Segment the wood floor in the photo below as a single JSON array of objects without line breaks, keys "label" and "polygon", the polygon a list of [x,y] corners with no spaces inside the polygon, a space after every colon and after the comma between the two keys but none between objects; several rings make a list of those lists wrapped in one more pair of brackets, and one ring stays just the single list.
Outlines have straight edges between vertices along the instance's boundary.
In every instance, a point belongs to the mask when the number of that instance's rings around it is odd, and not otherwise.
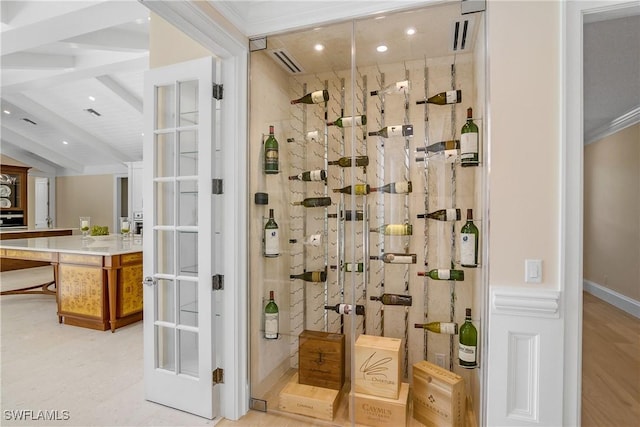
[{"label": "wood floor", "polygon": [[636,426],[640,425],[640,320],[585,292],[583,301],[583,348],[582,371],[582,427],[611,427]]}]

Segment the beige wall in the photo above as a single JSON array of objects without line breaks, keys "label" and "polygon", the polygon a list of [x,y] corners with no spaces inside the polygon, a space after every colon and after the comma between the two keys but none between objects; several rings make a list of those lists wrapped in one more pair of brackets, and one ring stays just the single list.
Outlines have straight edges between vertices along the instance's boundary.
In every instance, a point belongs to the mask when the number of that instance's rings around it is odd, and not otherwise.
[{"label": "beige wall", "polygon": [[491,286],[524,286],[524,260],[528,258],[543,260],[543,284],[534,285],[540,288],[559,288],[559,194],[562,186],[559,171],[561,139],[561,61],[560,53],[562,38],[560,29],[562,2],[530,1],[498,1],[488,3],[489,75],[489,94],[491,137],[489,175],[490,246],[489,251],[490,272],[489,281]]},{"label": "beige wall", "polygon": [[600,140],[585,146],[584,159],[584,278],[640,302],[640,150],[640,123]]},{"label": "beige wall", "polygon": [[168,65],[208,56],[212,56],[211,52],[195,41],[155,14],[151,13],[151,17],[149,33],[149,52],[150,68],[156,68]]},{"label": "beige wall", "polygon": [[91,216],[91,225],[107,225],[111,233],[115,232],[114,225],[114,175],[91,175],[89,176],[61,176],[56,178],[56,226],[79,228],[79,216]]}]

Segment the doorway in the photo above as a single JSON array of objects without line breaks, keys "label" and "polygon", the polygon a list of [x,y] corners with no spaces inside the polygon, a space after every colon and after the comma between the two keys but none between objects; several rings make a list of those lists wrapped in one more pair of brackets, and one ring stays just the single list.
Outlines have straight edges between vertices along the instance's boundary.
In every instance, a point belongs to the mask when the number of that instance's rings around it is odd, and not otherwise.
[{"label": "doorway", "polygon": [[50,204],[50,179],[46,177],[35,177],[35,228],[51,228],[53,225],[53,220],[51,212],[52,210]]}]

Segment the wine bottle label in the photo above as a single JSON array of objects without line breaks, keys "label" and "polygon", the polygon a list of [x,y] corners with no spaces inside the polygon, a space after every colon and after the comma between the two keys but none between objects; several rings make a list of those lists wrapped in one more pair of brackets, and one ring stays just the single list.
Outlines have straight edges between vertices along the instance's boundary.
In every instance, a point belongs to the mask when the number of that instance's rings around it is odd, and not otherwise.
[{"label": "wine bottle label", "polygon": [[312,246],[318,247],[321,245],[322,239],[322,235],[320,234],[309,235],[308,239],[306,239],[304,243],[309,245]]},{"label": "wine bottle label", "polygon": [[460,255],[460,264],[467,266],[472,265],[476,265],[475,257],[476,237],[473,233],[462,233],[460,238],[461,242]]},{"label": "wine bottle label", "polygon": [[438,269],[437,272],[438,275],[438,279],[443,280],[449,280],[451,275],[450,274],[450,270],[446,269]]},{"label": "wine bottle label", "polygon": [[270,339],[274,339],[278,338],[278,313],[265,313],[265,338]]},{"label": "wine bottle label", "polygon": [[264,235],[265,245],[265,256],[270,257],[274,257],[279,255],[279,242],[278,229],[265,229]]},{"label": "wine bottle label", "polygon": [[476,363],[476,346],[470,346],[459,343],[459,359],[464,362],[471,363]]},{"label": "wine bottle label", "polygon": [[401,92],[409,88],[409,81],[407,80],[403,80],[405,81],[400,81],[395,83],[395,91],[397,92]]},{"label": "wine bottle label", "polygon": [[388,137],[402,136],[403,134],[403,126],[401,125],[393,125],[387,127],[387,133]]},{"label": "wine bottle label", "polygon": [[390,224],[385,227],[384,232],[387,235],[408,235],[412,234],[412,229],[410,225],[404,224]]},{"label": "wine bottle label", "polygon": [[322,170],[315,170],[310,172],[310,180],[313,181],[321,181],[322,179]]},{"label": "wine bottle label", "polygon": [[410,264],[415,262],[414,256],[410,255],[386,254],[384,258],[385,259],[387,263],[396,264]]},{"label": "wine bottle label", "polygon": [[365,184],[356,184],[354,187],[354,194],[357,195],[364,195],[368,194],[367,187],[367,185]]},{"label": "wine bottle label", "polygon": [[339,304],[338,311],[339,314],[346,315],[350,314],[352,311],[352,305],[346,304]]},{"label": "wine bottle label", "polygon": [[409,181],[401,181],[403,182],[399,182],[395,183],[395,193],[402,194],[410,193],[412,188],[411,187],[411,182]]},{"label": "wine bottle label", "polygon": [[446,103],[449,104],[453,104],[457,102],[457,92],[456,90],[446,91]]},{"label": "wine bottle label", "polygon": [[321,282],[322,280],[322,272],[314,271],[311,275],[311,281],[316,282]]},{"label": "wine bottle label", "polygon": [[324,102],[324,94],[322,90],[318,91],[316,91],[312,93],[311,92],[311,97],[312,103],[314,103],[315,104]]},{"label": "wine bottle label", "polygon": [[362,124],[362,116],[356,116],[354,121],[354,117],[343,117],[342,120],[342,127],[359,126],[363,125]]},{"label": "wine bottle label", "polygon": [[279,155],[278,153],[278,149],[272,148],[265,148],[265,170],[272,171],[279,171],[278,159]]},{"label": "wine bottle label", "polygon": [[457,213],[456,209],[446,209],[446,221],[455,221],[457,218]]},{"label": "wine bottle label", "polygon": [[461,159],[469,159],[473,158],[478,152],[478,133],[474,132],[469,132],[461,135]]},{"label": "wine bottle label", "polygon": [[448,334],[455,335],[457,331],[456,330],[456,324],[454,323],[449,323],[441,322],[440,325],[440,333],[444,334]]}]

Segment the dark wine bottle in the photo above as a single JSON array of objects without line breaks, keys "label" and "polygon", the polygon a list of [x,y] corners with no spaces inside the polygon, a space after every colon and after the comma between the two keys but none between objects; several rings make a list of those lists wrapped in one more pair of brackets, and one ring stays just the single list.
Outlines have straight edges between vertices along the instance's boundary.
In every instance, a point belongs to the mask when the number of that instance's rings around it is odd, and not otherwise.
[{"label": "dark wine bottle", "polygon": [[478,263],[478,251],[479,233],[478,229],[473,222],[473,213],[472,209],[467,209],[467,221],[461,229],[460,236],[460,262],[463,267],[476,268]]},{"label": "dark wine bottle", "polygon": [[325,181],[327,177],[326,170],[313,170],[311,171],[306,171],[301,173],[297,175],[289,176],[289,180],[313,181]]},{"label": "dark wine bottle", "polygon": [[333,193],[339,193],[355,195],[365,195],[370,193],[370,186],[367,184],[357,184],[353,186],[350,185],[339,189],[333,189]]},{"label": "dark wine bottle", "polygon": [[416,328],[420,328],[428,330],[435,333],[447,334],[454,335],[458,333],[458,323],[440,322],[428,322],[430,323],[420,324],[417,323],[413,325]]},{"label": "dark wine bottle", "polygon": [[308,208],[315,207],[323,207],[331,205],[331,197],[314,197],[312,198],[305,198],[304,200],[296,202],[292,202],[293,205],[300,205]]},{"label": "dark wine bottle", "polygon": [[367,121],[366,115],[360,115],[353,117],[341,117],[332,122],[328,122],[326,126],[335,126],[343,128],[345,127],[366,125]]},{"label": "dark wine bottle", "polygon": [[416,150],[418,152],[429,152],[434,153],[446,151],[451,150],[456,150],[460,148],[460,140],[448,140],[446,141],[442,141],[435,143],[429,145],[425,147],[417,147]]},{"label": "dark wine bottle", "polygon": [[329,100],[329,95],[327,90],[321,90],[308,93],[304,95],[304,96],[298,99],[291,101],[291,104],[296,104],[300,103],[309,104],[318,104]]},{"label": "dark wine bottle", "polygon": [[[344,219],[347,221],[362,221],[364,217],[363,211],[361,210],[351,211],[353,210],[347,210],[349,211],[344,211]],[[337,213],[331,213],[327,215],[330,218],[335,218],[339,217]]]},{"label": "dark wine bottle", "polygon": [[460,152],[461,166],[465,167],[470,166],[477,166],[479,162],[478,151],[478,128],[473,121],[472,116],[472,108],[467,108],[467,121],[461,130],[461,145]]},{"label": "dark wine bottle", "polygon": [[279,310],[277,305],[274,300],[274,291],[270,291],[269,300],[267,304],[264,309],[264,337],[267,339],[277,339],[279,335]]},{"label": "dark wine bottle", "polygon": [[380,136],[386,138],[395,137],[400,136],[409,137],[413,136],[413,125],[409,124],[410,125],[397,125],[387,126],[377,131],[368,133],[369,136]]},{"label": "dark wine bottle", "polygon": [[279,239],[278,226],[274,218],[274,209],[269,209],[269,218],[264,228],[264,257],[275,257],[279,256]]},{"label": "dark wine bottle", "polygon": [[442,209],[426,214],[418,214],[416,218],[426,218],[441,221],[456,221],[461,219],[461,213],[460,209],[455,209]]},{"label": "dark wine bottle", "polygon": [[408,295],[394,294],[388,294],[386,293],[380,296],[370,296],[370,300],[375,301],[379,301],[385,305],[410,306],[412,305],[412,296]]},{"label": "dark wine bottle", "polygon": [[[328,165],[337,165],[343,167],[352,167],[352,157],[343,157],[339,159],[334,161],[328,161]],[[363,166],[367,166],[369,164],[369,160],[368,156],[355,156],[355,166],[359,167]]]},{"label": "dark wine bottle", "polygon": [[279,150],[278,143],[274,135],[274,126],[270,124],[269,129],[269,135],[267,139],[264,144],[264,170],[265,174],[275,174],[279,173]]},{"label": "dark wine bottle", "polygon": [[377,228],[370,229],[371,232],[377,232],[382,233],[386,235],[412,235],[412,225],[407,223],[403,224],[386,224],[381,226]]},{"label": "dark wine bottle", "polygon": [[326,305],[324,306],[325,310],[330,310],[334,311],[339,314],[344,315],[349,315],[355,311],[355,315],[365,315],[365,309],[364,305],[360,305],[342,304],[337,304],[334,306]]},{"label": "dark wine bottle", "polygon": [[415,264],[417,258],[416,254],[391,253],[385,253],[381,256],[370,256],[370,259],[375,260],[380,260],[385,263],[394,264]]},{"label": "dark wine bottle", "polygon": [[460,327],[459,338],[459,345],[458,349],[459,353],[459,362],[461,367],[468,368],[473,368],[477,366],[477,330],[471,320],[471,308],[466,308],[465,315],[465,323]]},{"label": "dark wine bottle", "polygon": [[300,279],[309,282],[325,282],[327,279],[327,275],[326,271],[311,271],[298,274],[294,275],[290,275],[290,279]]},{"label": "dark wine bottle", "polygon": [[464,270],[444,269],[434,269],[427,272],[417,272],[418,276],[427,276],[435,280],[443,280],[464,281]]},{"label": "dark wine bottle", "polygon": [[439,105],[443,105],[450,104],[460,103],[462,99],[461,90],[449,90],[451,91],[441,92],[425,100],[421,100],[416,102],[417,105],[428,103]]},{"label": "dark wine bottle", "polygon": [[412,192],[412,181],[398,181],[400,182],[390,183],[386,184],[381,187],[375,188],[370,189],[371,192],[382,192],[394,194],[407,194]]}]

